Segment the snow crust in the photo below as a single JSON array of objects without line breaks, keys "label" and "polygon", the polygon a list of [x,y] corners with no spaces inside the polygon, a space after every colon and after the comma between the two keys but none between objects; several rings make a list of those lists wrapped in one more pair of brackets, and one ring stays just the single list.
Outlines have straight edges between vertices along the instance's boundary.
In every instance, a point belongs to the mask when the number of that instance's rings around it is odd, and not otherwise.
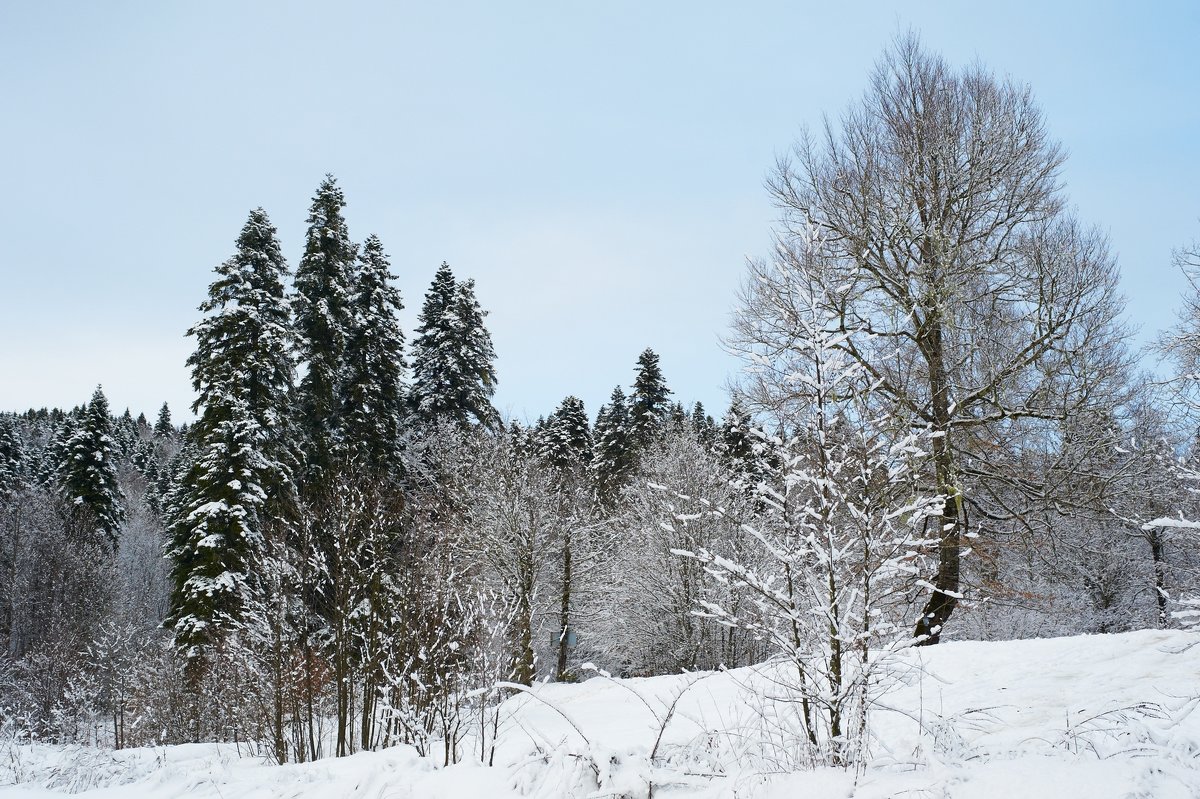
[{"label": "snow crust", "polygon": [[787,755],[746,745],[771,706],[760,697],[774,691],[769,668],[628,680],[594,678],[577,685],[546,685],[508,700],[495,768],[468,763],[443,768],[406,746],[306,764],[272,766],[229,745],[194,745],[109,751],[37,744],[9,745],[0,759],[0,797],[45,797],[71,794],[112,799],[323,797],[458,799],[648,796],[653,783],[653,797],[851,797],[867,799],[901,796],[961,799],[1153,797],[1200,797],[1200,634],[1177,631],[1141,631],[1133,633],[994,643],[949,643],[904,654],[901,682],[874,712],[873,761],[859,773],[832,769],[776,774]]}]

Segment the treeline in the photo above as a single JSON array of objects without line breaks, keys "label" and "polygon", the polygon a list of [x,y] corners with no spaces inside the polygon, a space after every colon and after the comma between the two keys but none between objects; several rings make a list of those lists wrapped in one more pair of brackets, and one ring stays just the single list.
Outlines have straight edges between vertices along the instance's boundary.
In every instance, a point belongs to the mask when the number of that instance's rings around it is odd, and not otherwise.
[{"label": "treeline", "polygon": [[[626,516],[658,512],[666,506],[643,477],[679,484],[679,474],[740,501],[725,476],[744,473],[755,458],[748,415],[735,408],[720,426],[700,406],[674,403],[654,351],[641,353],[629,391],[617,386],[593,424],[581,400],[571,396],[533,425],[502,419],[489,402],[496,383],[493,346],[470,280],[458,280],[444,263],[426,294],[411,346],[396,323],[401,304],[382,245],[375,236],[358,246],[348,239],[340,189],[329,177],[314,196],[304,254],[292,277],[263,210],[252,211],[230,259],[220,264],[192,335],[196,422],[177,430],[165,404],[152,427],[143,416],[112,416],[101,389],[81,408],[0,416],[6,560],[13,576],[4,594],[13,723],[35,737],[126,745],[159,741],[247,739],[263,743],[280,762],[401,742],[452,744],[466,732],[465,695],[501,680],[575,679],[585,659],[641,674],[749,663],[765,654],[755,641],[689,615],[705,578],[670,554],[673,541],[640,533]],[[657,581],[662,587],[632,602]]]}]

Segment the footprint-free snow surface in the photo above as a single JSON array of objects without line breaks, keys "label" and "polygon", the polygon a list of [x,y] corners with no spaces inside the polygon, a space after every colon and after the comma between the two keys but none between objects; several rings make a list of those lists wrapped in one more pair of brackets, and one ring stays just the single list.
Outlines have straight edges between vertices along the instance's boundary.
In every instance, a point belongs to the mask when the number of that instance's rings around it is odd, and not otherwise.
[{"label": "footprint-free snow surface", "polygon": [[627,680],[590,679],[578,685],[547,685],[507,701],[494,767],[466,763],[445,767],[405,746],[305,764],[273,766],[226,745],[192,745],[112,751],[42,745],[9,746],[0,755],[0,797],[44,797],[71,794],[112,799],[235,799],[368,797],[372,799],[504,799],[508,797],[807,797],[1009,798],[1200,797],[1200,655],[1200,635],[1172,631],[1144,631],[1125,634],[991,643],[951,643],[906,653],[895,686],[872,712],[871,761],[859,772],[825,768],[803,770],[786,725],[790,707],[766,669]]}]

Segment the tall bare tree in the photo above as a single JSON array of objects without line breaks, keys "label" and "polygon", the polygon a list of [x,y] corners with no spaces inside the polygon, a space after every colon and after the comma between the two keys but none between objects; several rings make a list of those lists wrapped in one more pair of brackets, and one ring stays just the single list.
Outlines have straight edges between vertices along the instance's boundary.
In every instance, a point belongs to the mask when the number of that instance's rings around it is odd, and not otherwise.
[{"label": "tall bare tree", "polygon": [[933,431],[929,490],[945,497],[935,589],[917,625],[917,634],[935,644],[961,596],[961,557],[970,519],[1010,520],[1021,513],[1008,498],[1014,495],[1045,497],[1047,485],[1003,469],[1003,453],[1044,445],[1055,422],[1099,401],[1126,359],[1116,267],[1101,234],[1083,228],[1066,209],[1060,179],[1063,151],[1046,132],[1042,113],[1028,87],[997,78],[980,65],[954,70],[911,35],[900,37],[879,61],[862,101],[796,144],[793,157],[780,160],[767,185],[781,212],[777,256],[792,269],[752,263],[732,347],[774,365],[758,374],[746,393],[774,411],[786,411],[786,394],[769,388],[786,386],[796,300],[791,274],[819,283],[835,329],[867,332],[867,337],[846,337],[841,345],[877,385],[873,393],[894,417]]}]

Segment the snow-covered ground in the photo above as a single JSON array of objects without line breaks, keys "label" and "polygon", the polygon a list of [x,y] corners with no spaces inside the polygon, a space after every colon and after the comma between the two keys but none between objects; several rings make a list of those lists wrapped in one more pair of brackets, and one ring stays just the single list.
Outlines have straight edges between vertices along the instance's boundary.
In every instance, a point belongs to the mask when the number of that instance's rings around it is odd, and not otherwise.
[{"label": "snow-covered ground", "polygon": [[[186,797],[233,799],[366,797],[384,799],[474,799],[645,796],[666,797],[952,797],[956,799],[1154,797],[1200,797],[1200,666],[1200,636],[1181,632],[1143,631],[1130,634],[992,643],[954,643],[908,653],[906,683],[889,694],[874,714],[874,761],[860,774],[827,769],[789,774],[763,774],[785,768],[791,753],[762,747],[765,704],[745,688],[764,685],[764,677],[749,670],[715,674],[542,686],[536,696],[510,699],[495,768],[464,764],[442,769],[405,747],[300,765],[270,766],[226,746],[194,745],[114,752],[44,746],[8,747],[0,756],[0,797],[42,797],[73,793],[115,799]],[[682,694],[664,728],[669,706]]]}]

